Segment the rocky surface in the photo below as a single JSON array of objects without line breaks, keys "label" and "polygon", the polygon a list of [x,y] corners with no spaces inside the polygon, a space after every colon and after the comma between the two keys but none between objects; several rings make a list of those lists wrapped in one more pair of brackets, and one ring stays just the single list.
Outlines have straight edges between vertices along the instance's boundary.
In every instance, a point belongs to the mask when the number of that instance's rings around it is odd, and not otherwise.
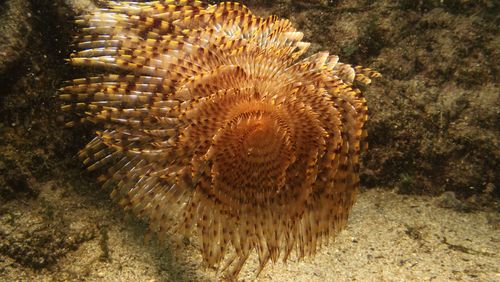
[{"label": "rocky surface", "polygon": [[[377,273],[379,281],[392,277],[410,280],[425,276],[429,279],[498,280],[498,226],[499,168],[500,105],[498,81],[499,55],[498,4],[494,1],[373,1],[369,0],[341,1],[260,0],[245,2],[260,15],[274,14],[291,19],[312,44],[310,53],[325,49],[340,56],[342,61],[373,67],[384,75],[366,91],[371,114],[368,125],[370,149],[365,155],[362,179],[364,187],[382,187],[399,193],[371,191],[361,196],[348,229],[329,249],[310,261],[276,266],[260,276],[262,281],[284,281],[292,276],[319,281],[331,278],[362,279]],[[78,280],[88,275],[96,280],[111,280],[117,275],[138,280],[211,280],[215,273],[203,271],[190,243],[179,251],[168,246],[159,248],[155,242],[143,244],[144,223],[125,216],[108,199],[107,192],[99,190],[94,175],[87,174],[74,155],[89,139],[90,125],[66,129],[55,93],[64,80],[84,75],[85,70],[72,68],[64,62],[71,50],[71,37],[77,32],[73,22],[74,17],[102,5],[103,1],[82,0],[0,1],[0,150],[0,277],[9,280]],[[442,195],[438,198],[403,196],[398,194]],[[248,269],[246,279],[253,280]]]},{"label": "rocky surface", "polygon": [[0,28],[0,73],[5,73],[12,64],[18,60],[26,48],[31,32],[32,21],[31,20],[32,15],[31,12],[31,6],[29,2],[21,0],[12,0],[10,1],[6,1],[0,8],[0,21],[2,24]]}]

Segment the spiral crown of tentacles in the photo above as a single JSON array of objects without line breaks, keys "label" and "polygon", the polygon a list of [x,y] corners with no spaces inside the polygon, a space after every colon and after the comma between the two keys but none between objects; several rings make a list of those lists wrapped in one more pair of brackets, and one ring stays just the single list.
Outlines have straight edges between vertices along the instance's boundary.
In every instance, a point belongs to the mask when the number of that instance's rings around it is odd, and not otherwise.
[{"label": "spiral crown of tentacles", "polygon": [[109,2],[106,7],[80,17],[76,22],[83,27],[76,38],[75,49],[69,60],[73,65],[96,67],[101,75],[73,80],[60,90],[60,98],[65,101],[63,109],[72,111],[77,118],[67,125],[83,120],[96,123],[95,137],[79,154],[88,169],[103,171],[100,179],[122,206],[147,219],[152,229],[161,238],[170,232],[196,235],[204,261],[210,266],[224,270],[228,276],[236,277],[250,254],[256,251],[260,264],[259,273],[269,260],[287,259],[293,250],[299,258],[312,255],[345,225],[359,185],[358,171],[360,154],[366,134],[367,106],[360,90],[353,85],[354,80],[366,84],[381,74],[366,68],[340,63],[337,56],[323,52],[301,59],[309,46],[288,20],[273,16],[262,18],[254,15],[243,5],[231,1],[209,6],[194,0],[168,0],[149,2]]}]

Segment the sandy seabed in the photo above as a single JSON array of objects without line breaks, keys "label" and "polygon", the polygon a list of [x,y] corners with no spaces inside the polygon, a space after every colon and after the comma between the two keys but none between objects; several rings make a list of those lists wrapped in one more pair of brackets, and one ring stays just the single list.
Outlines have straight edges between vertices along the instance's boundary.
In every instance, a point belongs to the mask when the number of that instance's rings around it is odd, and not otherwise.
[{"label": "sandy seabed", "polygon": [[[254,272],[257,266],[257,257],[251,257],[239,276],[239,281],[500,281],[500,241],[499,214],[495,212],[478,211],[467,213],[439,207],[436,203],[437,199],[426,196],[406,196],[384,190],[372,189],[361,193],[353,209],[348,226],[337,238],[314,257],[299,261],[293,257],[286,263],[270,263],[256,279]],[[161,245],[155,239],[145,243],[146,225],[135,217],[123,212],[100,191],[94,190],[88,193],[62,187],[51,181],[41,186],[41,192],[37,199],[13,200],[4,205],[0,213],[0,280],[9,281],[217,281],[217,272],[204,267],[193,243],[186,242],[182,248],[172,248],[169,243]]]}]

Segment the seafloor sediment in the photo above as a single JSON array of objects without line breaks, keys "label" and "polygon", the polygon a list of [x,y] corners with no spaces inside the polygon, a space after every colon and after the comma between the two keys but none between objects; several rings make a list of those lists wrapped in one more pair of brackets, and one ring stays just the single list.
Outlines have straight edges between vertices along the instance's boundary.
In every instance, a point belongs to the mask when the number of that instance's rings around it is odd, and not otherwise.
[{"label": "seafloor sediment", "polygon": [[[362,193],[354,207],[348,228],[339,235],[336,242],[321,250],[315,257],[300,261],[293,258],[286,264],[280,262],[266,267],[256,280],[253,271],[258,265],[257,257],[252,257],[241,273],[239,281],[460,281],[496,281],[500,278],[499,257],[500,234],[498,213],[494,211],[468,212],[454,210],[461,208],[448,197],[408,196],[385,190],[373,189]],[[105,197],[100,196],[98,189],[79,186],[69,187],[67,183],[48,182],[41,185],[38,199],[10,203],[3,207],[0,217],[1,234],[0,247],[0,277],[6,281],[213,281],[216,277],[215,270],[206,270],[201,263],[201,258],[193,244],[185,240],[182,246],[173,248],[168,240],[162,247],[154,240],[144,243],[145,224],[111,207],[112,203]],[[80,193],[80,189],[86,189],[89,193]]]}]

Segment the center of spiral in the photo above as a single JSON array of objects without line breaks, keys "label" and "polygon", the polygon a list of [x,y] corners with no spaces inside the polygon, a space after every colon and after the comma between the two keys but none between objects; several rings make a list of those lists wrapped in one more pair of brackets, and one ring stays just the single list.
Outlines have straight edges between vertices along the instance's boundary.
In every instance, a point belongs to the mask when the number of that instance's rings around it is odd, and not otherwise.
[{"label": "center of spiral", "polygon": [[249,154],[253,154],[257,150],[261,150],[265,149],[271,143],[271,139],[276,137],[275,134],[276,128],[269,122],[258,121],[249,131],[245,137],[243,141],[244,150]]},{"label": "center of spiral", "polygon": [[219,200],[229,206],[235,204],[261,204],[268,203],[276,198],[285,184],[287,167],[294,161],[292,148],[289,133],[278,114],[266,112],[257,111],[253,112],[246,112],[231,120],[225,128],[219,132],[212,147],[211,160],[213,161],[212,182]]}]

